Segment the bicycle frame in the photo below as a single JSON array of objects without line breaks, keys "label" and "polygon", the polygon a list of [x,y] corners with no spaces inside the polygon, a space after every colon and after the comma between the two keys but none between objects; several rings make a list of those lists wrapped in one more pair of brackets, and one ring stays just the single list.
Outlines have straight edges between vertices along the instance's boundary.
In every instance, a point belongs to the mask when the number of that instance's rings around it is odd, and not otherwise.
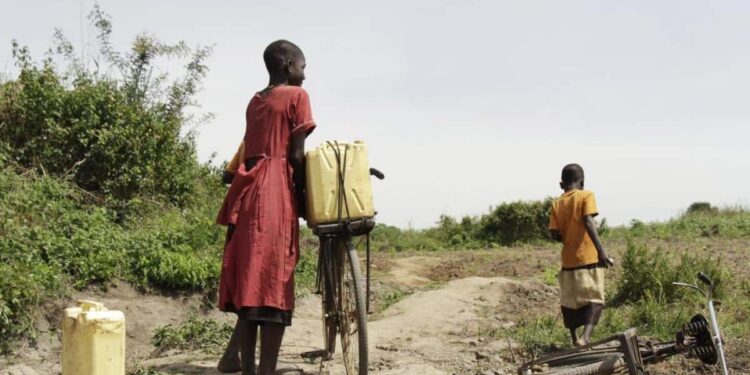
[{"label": "bicycle frame", "polygon": [[724,352],[722,340],[713,299],[713,294],[715,286],[708,276],[701,272],[698,275],[698,279],[709,287],[705,290],[699,287],[697,283],[691,284],[677,282],[673,282],[673,285],[685,287],[696,290],[705,296],[707,309],[709,313],[712,332],[713,337],[712,338],[716,346],[723,375],[729,375],[728,369]]}]

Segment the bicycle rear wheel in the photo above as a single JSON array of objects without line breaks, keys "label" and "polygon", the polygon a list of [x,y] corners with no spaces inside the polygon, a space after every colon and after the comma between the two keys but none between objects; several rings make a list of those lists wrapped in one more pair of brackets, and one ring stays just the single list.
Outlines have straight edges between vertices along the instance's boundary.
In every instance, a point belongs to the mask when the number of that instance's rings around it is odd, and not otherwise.
[{"label": "bicycle rear wheel", "polygon": [[321,239],[319,262],[319,274],[321,278],[319,287],[321,291],[321,298],[323,313],[324,355],[323,360],[330,360],[335,352],[336,342],[336,338],[338,331],[338,321],[337,304],[335,291],[337,287],[337,273],[338,269],[336,260],[332,253],[332,246],[333,240],[329,239]]},{"label": "bicycle rear wheel", "polygon": [[340,260],[341,270],[339,276],[341,281],[340,286],[339,332],[341,339],[342,352],[347,375],[366,375],[368,371],[367,320],[365,291],[360,269],[358,255],[350,239],[339,241],[336,247],[336,258]]}]

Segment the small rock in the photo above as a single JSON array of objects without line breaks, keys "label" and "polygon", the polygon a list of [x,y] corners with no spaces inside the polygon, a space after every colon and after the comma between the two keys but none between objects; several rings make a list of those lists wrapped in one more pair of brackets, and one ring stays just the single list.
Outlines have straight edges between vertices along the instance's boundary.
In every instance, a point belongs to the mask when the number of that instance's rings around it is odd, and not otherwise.
[{"label": "small rock", "polygon": [[398,348],[394,346],[388,345],[383,345],[380,344],[376,345],[376,348],[382,350],[395,352],[398,351]]},{"label": "small rock", "polygon": [[475,352],[475,356],[477,360],[484,360],[488,358],[488,356],[484,354],[479,352]]}]

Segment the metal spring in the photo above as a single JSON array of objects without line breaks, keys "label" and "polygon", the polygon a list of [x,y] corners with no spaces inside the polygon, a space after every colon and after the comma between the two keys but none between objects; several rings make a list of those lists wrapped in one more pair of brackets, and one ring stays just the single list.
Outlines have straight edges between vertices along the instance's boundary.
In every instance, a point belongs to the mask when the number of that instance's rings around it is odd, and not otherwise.
[{"label": "metal spring", "polygon": [[683,328],[683,332],[687,335],[695,337],[700,335],[709,331],[707,321],[693,321],[686,324]]},{"label": "metal spring", "polygon": [[704,346],[698,346],[690,349],[691,356],[702,360],[707,360],[712,358],[716,356],[716,352],[712,346],[702,345]]}]

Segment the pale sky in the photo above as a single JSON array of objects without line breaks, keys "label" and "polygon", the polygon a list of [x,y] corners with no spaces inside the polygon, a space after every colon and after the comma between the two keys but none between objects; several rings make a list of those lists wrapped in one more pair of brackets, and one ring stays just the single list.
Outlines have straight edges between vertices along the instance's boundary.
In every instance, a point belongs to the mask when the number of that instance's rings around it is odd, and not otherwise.
[{"label": "pale sky", "polygon": [[[750,3],[745,1],[560,1],[249,1],[100,1],[99,5],[112,16],[115,47],[125,50],[137,33],[147,31],[170,43],[183,39],[191,45],[215,45],[209,63],[210,71],[199,97],[200,111],[214,113],[214,120],[197,128],[199,157],[204,162],[215,151],[218,160],[229,159],[244,133],[244,110],[252,94],[268,83],[261,52],[270,41],[287,38],[305,50],[308,66],[305,87],[310,94],[318,129],[308,139],[308,149],[326,140],[365,140],[370,148],[370,164],[386,172],[386,181],[373,181],[379,221],[398,226],[427,227],[441,215],[481,214],[500,202],[559,195],[559,173],[564,164],[577,161],[586,170],[588,188],[596,192],[601,215],[614,225],[632,220],[667,220],[696,200],[722,205],[750,204]],[[55,26],[62,29],[77,47],[93,42],[94,35],[85,18],[94,1],[2,1],[0,7],[0,73],[12,76],[11,38],[29,46],[37,58],[50,46]]]}]

